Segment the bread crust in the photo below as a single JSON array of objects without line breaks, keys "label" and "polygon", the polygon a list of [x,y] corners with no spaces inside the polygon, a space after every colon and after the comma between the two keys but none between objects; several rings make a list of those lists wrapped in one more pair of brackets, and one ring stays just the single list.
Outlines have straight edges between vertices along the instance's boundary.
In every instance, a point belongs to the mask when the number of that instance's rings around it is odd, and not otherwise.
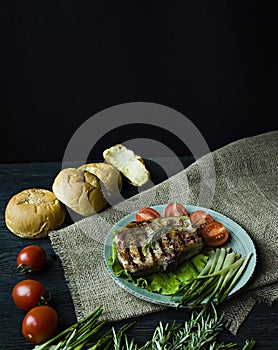
[{"label": "bread crust", "polygon": [[93,174],[89,172],[74,168],[65,168],[59,172],[54,181],[52,188],[54,193],[59,200],[74,211],[83,216],[88,216],[102,210],[108,205],[102,191],[99,179]]},{"label": "bread crust", "polygon": [[93,174],[100,180],[105,197],[112,198],[118,197],[122,188],[122,177],[120,173],[113,165],[101,162],[99,163],[90,163],[82,165],[78,169],[83,171],[87,171]]},{"label": "bread crust", "polygon": [[49,231],[60,228],[64,222],[66,212],[65,208],[55,195],[54,193],[48,190],[39,188],[32,188],[30,189],[26,189],[14,195],[9,201],[6,207],[5,214],[5,222],[8,229],[16,235],[23,238],[42,238],[47,236]]}]

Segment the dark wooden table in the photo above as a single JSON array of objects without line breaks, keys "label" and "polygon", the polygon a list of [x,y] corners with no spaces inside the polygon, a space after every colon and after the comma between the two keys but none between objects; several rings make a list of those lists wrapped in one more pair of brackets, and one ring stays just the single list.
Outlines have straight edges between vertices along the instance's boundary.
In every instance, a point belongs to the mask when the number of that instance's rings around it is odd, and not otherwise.
[{"label": "dark wooden table", "polygon": [[[1,207],[0,216],[0,234],[1,240],[0,253],[1,261],[0,300],[1,314],[0,323],[0,350],[32,349],[33,345],[26,341],[21,333],[21,323],[25,313],[17,308],[14,304],[11,295],[14,284],[27,277],[16,272],[16,256],[23,247],[30,244],[37,244],[43,247],[47,254],[47,266],[41,273],[31,277],[42,282],[52,294],[52,305],[58,313],[60,330],[74,323],[76,319],[70,294],[63,273],[59,258],[54,254],[49,239],[31,240],[19,238],[10,232],[5,225],[4,212],[8,201],[12,195],[26,188],[37,187],[45,188],[50,190],[54,179],[61,167],[61,163],[29,163],[25,164],[0,164],[0,203]],[[246,338],[254,338],[258,342],[255,348],[265,350],[278,349],[278,302],[271,306],[259,302],[255,307],[240,329],[236,337],[225,330],[220,335],[220,340],[235,342],[242,346]],[[188,318],[188,314],[173,308],[166,312],[153,314],[137,318],[135,326],[130,333],[140,345],[150,337],[155,327],[161,320],[171,322],[175,320],[181,323]],[[149,161],[153,177],[155,183],[162,181],[166,176],[161,169],[155,165],[155,162]],[[183,160],[184,167],[190,163],[191,159]],[[66,224],[70,224],[71,219],[67,218]],[[127,322],[118,322],[115,327]],[[133,194],[131,190],[126,196]],[[112,326],[108,324],[105,330]]]}]

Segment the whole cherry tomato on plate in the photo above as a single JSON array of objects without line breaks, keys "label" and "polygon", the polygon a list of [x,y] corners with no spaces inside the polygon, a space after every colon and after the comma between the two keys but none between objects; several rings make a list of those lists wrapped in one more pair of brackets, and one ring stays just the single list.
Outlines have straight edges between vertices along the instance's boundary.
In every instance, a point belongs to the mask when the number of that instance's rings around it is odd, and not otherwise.
[{"label": "whole cherry tomato on plate", "polygon": [[159,212],[152,208],[148,207],[139,209],[136,215],[136,221],[143,221],[159,217],[161,216]]},{"label": "whole cherry tomato on plate", "polygon": [[30,280],[26,279],[19,282],[15,285],[12,291],[12,296],[15,304],[21,309],[25,311],[28,311],[33,308],[41,304],[47,304],[47,294],[45,288],[42,283],[35,280]]},{"label": "whole cherry tomato on plate", "polygon": [[212,247],[217,247],[224,244],[228,239],[229,235],[228,231],[223,224],[219,222],[214,221],[212,222],[207,224],[198,229],[198,232],[204,240],[206,245]]},{"label": "whole cherry tomato on plate", "polygon": [[22,332],[25,338],[29,341],[33,343],[40,344],[51,338],[55,335],[57,329],[58,317],[56,311],[52,308],[48,306],[37,306],[29,311],[25,316],[22,323]]},{"label": "whole cherry tomato on plate", "polygon": [[29,245],[31,246],[27,246],[20,251],[17,257],[17,270],[23,273],[35,274],[36,273],[40,271],[45,266],[46,262],[46,254],[44,250],[39,246],[33,245]]},{"label": "whole cherry tomato on plate", "polygon": [[186,216],[188,215],[188,211],[187,210],[182,204],[176,203],[170,203],[166,206],[164,214],[167,217],[182,216]]},{"label": "whole cherry tomato on plate", "polygon": [[196,210],[190,214],[190,219],[193,227],[200,227],[206,224],[210,223],[214,221],[211,215],[206,212],[207,211],[200,210]]}]

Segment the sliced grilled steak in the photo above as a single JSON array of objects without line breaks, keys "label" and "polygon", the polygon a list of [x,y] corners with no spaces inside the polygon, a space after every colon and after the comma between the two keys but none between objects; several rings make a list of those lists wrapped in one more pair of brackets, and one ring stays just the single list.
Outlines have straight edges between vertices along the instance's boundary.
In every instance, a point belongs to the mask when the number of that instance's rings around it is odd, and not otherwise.
[{"label": "sliced grilled steak", "polygon": [[204,245],[201,238],[197,233],[196,229],[192,227],[191,222],[188,216],[183,216],[179,217],[160,217],[141,222],[133,221],[116,233],[114,239],[117,249],[118,259],[120,263],[129,273],[140,276],[160,271],[172,271],[184,260],[198,254]]}]

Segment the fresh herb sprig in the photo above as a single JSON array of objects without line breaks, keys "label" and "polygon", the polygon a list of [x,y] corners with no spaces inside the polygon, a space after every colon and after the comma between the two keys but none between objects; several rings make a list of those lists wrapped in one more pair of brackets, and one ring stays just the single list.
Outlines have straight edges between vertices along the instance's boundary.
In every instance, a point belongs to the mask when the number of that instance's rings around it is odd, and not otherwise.
[{"label": "fresh herb sprig", "polygon": [[87,342],[89,338],[95,335],[106,323],[106,321],[100,322],[98,321],[100,316],[102,313],[102,309],[103,308],[99,307],[92,313],[80,321],[79,321],[66,329],[57,335],[53,338],[42,344],[35,347],[34,350],[42,350],[49,349],[54,350],[66,349],[68,350],[73,349],[77,349],[77,346],[82,346]]},{"label": "fresh herb sprig", "polygon": [[[211,303],[211,308],[207,309],[203,308],[201,312],[193,311],[191,314],[191,318],[182,325],[176,324],[175,322],[172,324],[160,322],[156,328],[151,339],[147,341],[144,345],[140,347],[135,343],[133,338],[129,339],[125,334],[125,346],[119,348],[114,346],[114,350],[194,350],[218,350],[231,349],[235,350],[239,348],[236,343],[229,343],[219,342],[217,338],[219,334],[224,328],[223,318],[224,314],[218,315],[214,306]],[[249,350],[253,348],[256,342],[253,340],[246,340],[245,344],[242,350]]]},{"label": "fresh herb sprig", "polygon": [[168,224],[167,226],[163,226],[156,229],[150,234],[146,240],[146,242],[143,249],[144,251],[148,251],[153,246],[155,242],[161,238],[161,237],[169,232],[174,227],[173,224]]},{"label": "fresh herb sprig", "polygon": [[199,313],[192,311],[191,318],[182,325],[172,324],[167,323],[163,325],[162,321],[155,329],[152,339],[142,346],[139,350],[174,350],[179,349],[183,350],[220,349],[235,349],[236,343],[221,343],[217,342],[217,337],[219,333],[223,328],[223,315],[218,316],[215,308],[214,307],[209,311],[204,309]]},{"label": "fresh herb sprig", "polygon": [[[224,314],[218,315],[214,305],[208,308],[204,308],[199,312],[193,310],[189,320],[185,321],[183,325],[174,323],[172,324],[168,323],[164,324],[161,321],[155,329],[151,339],[141,346],[135,343],[134,338],[129,337],[127,332],[135,323],[126,324],[116,331],[114,327],[110,328],[104,335],[100,336],[97,334],[106,322],[97,322],[102,312],[102,308],[98,308],[91,314],[84,319],[76,323],[45,343],[37,346],[33,350],[69,350],[73,349],[78,350],[173,350],[212,350],[231,349],[236,350],[238,348],[236,343],[226,343],[217,341],[218,335],[224,328],[223,318]],[[255,340],[246,340],[242,350],[250,350],[255,346]]]},{"label": "fresh herb sprig", "polygon": [[[83,349],[90,350],[110,350],[113,343],[113,339],[115,335],[112,328],[99,338],[98,336],[99,332],[104,326],[107,322],[107,319],[99,323],[99,318],[102,313],[102,307],[99,307],[86,317],[83,319],[77,322],[46,342],[40,345],[35,346],[34,350],[79,350]],[[124,326],[118,331],[118,334],[122,334],[135,324],[131,323]]]}]

